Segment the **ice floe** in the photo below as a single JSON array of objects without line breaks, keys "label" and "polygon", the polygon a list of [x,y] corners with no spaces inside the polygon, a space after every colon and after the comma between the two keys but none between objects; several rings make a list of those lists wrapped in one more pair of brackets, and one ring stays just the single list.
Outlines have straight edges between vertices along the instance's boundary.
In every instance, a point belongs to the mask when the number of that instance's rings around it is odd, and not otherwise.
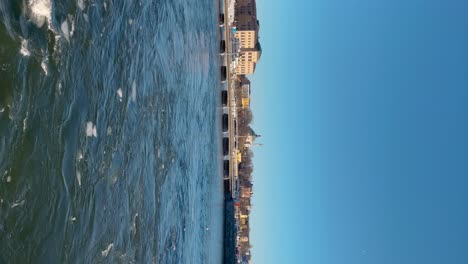
[{"label": "ice floe", "polygon": [[63,34],[63,35],[68,42],[70,39],[70,34],[68,22],[67,20],[66,20],[62,22],[61,26],[61,30]]},{"label": "ice floe", "polygon": [[76,171],[76,175],[77,181],[79,186],[81,187],[81,173],[78,171]]},{"label": "ice floe", "polygon": [[131,94],[131,100],[134,102],[136,102],[136,82],[137,81],[133,80]]},{"label": "ice floe", "polygon": [[103,257],[107,257],[110,251],[113,247],[113,243],[110,243],[107,248],[106,250],[101,251],[101,253]]},{"label": "ice floe", "polygon": [[86,123],[86,136],[89,137],[97,137],[97,129],[95,125],[94,125],[92,121],[91,123],[90,121]]},{"label": "ice floe", "polygon": [[77,4],[78,8],[82,10],[82,11],[86,8],[85,1],[86,0],[77,0]]},{"label": "ice floe", "polygon": [[22,201],[13,203],[10,207],[13,208],[20,206],[22,206],[23,205],[25,201],[23,199]]},{"label": "ice floe", "polygon": [[52,8],[51,0],[29,0],[28,4],[29,12],[29,16],[31,20],[37,27],[41,28],[44,24],[46,21],[48,24],[49,30],[51,26]]},{"label": "ice floe", "polygon": [[28,48],[28,41],[26,39],[22,39],[21,42],[20,54],[25,57],[29,57],[31,54],[31,53]]},{"label": "ice floe", "polygon": [[48,69],[47,60],[48,62],[47,58],[44,58],[41,62],[41,67],[43,70],[45,75],[48,75]]},{"label": "ice floe", "polygon": [[119,87],[117,91],[117,94],[119,98],[120,102],[122,102],[123,92],[121,88]]}]

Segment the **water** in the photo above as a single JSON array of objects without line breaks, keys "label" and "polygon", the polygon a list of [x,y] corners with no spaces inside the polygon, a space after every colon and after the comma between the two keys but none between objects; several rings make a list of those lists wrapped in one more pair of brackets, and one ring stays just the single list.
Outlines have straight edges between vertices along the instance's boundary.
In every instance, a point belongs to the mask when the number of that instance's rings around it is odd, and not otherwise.
[{"label": "water", "polygon": [[219,164],[218,99],[217,15],[215,2],[211,0],[152,0],[140,1],[118,0],[60,0],[0,0],[0,263],[220,263],[222,258],[223,199]]}]

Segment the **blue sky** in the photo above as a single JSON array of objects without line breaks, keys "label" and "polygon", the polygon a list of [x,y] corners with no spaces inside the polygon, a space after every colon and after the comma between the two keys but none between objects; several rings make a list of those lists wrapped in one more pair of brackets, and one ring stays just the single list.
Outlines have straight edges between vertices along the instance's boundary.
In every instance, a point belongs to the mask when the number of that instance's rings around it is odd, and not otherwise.
[{"label": "blue sky", "polygon": [[254,263],[387,264],[441,263],[455,264],[468,262],[468,92],[468,1],[352,0],[348,1],[328,0],[297,1],[257,0],[257,5],[263,54],[252,81],[252,106],[254,113],[254,129],[263,136],[259,141],[265,145],[255,149],[254,194],[251,221],[251,239]]}]

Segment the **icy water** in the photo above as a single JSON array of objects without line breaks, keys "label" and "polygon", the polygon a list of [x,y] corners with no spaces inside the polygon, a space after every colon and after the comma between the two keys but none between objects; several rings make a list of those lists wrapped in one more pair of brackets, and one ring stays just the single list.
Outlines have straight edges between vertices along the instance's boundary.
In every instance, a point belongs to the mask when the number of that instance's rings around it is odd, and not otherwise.
[{"label": "icy water", "polygon": [[213,0],[59,0],[0,0],[0,263],[220,263],[222,258],[222,226],[223,200],[218,158],[220,154],[217,123],[218,76],[216,6]]}]

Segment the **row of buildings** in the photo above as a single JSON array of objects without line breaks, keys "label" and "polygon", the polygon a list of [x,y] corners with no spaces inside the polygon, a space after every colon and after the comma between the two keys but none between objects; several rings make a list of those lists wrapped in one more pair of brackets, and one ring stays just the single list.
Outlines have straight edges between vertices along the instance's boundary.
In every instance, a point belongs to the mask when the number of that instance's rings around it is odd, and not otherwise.
[{"label": "row of buildings", "polygon": [[252,175],[253,168],[251,162],[251,154],[250,147],[254,145],[255,139],[259,136],[249,127],[252,120],[252,115],[250,107],[251,83],[247,76],[255,73],[256,66],[260,59],[262,50],[259,40],[259,34],[260,24],[257,15],[256,4],[255,0],[236,0],[234,22],[234,26],[236,29],[234,36],[239,44],[239,51],[237,58],[237,65],[235,69],[237,82],[235,90],[236,105],[240,105],[237,111],[237,115],[239,119],[239,150],[241,154],[238,182],[240,189],[237,199],[235,216],[238,228],[237,233],[237,250],[239,263],[251,263],[251,258],[250,227],[249,222],[251,207],[251,198],[253,194]]}]

